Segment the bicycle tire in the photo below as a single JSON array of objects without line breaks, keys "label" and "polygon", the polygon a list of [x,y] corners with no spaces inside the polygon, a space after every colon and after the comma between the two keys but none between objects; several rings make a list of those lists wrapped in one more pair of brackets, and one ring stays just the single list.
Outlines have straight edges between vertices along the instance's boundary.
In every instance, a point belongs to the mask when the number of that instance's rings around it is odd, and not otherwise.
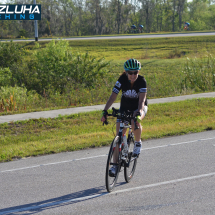
[{"label": "bicycle tire", "polygon": [[133,158],[132,156],[134,145],[134,138],[132,137],[128,137],[128,145],[129,149],[128,156],[126,163],[127,164],[129,164],[129,166],[125,165],[124,168],[124,177],[126,182],[129,183],[133,177],[134,175],[137,163],[137,158]]},{"label": "bicycle tire", "polygon": [[116,136],[113,141],[110,148],[107,161],[106,170],[106,174],[105,178],[106,186],[107,191],[110,192],[113,190],[116,184],[118,177],[121,167],[121,162],[118,161],[118,168],[115,176],[110,176],[109,174],[109,170],[111,166],[111,165],[113,162],[113,153],[115,148],[114,147],[118,144],[119,138],[119,136]]}]

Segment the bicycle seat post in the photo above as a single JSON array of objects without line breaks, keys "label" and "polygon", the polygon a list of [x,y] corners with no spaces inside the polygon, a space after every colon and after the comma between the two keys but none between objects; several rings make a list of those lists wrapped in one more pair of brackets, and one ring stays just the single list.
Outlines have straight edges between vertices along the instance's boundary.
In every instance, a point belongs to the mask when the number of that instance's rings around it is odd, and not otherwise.
[{"label": "bicycle seat post", "polygon": [[131,135],[132,129],[131,125],[129,128],[129,133],[127,134]]}]

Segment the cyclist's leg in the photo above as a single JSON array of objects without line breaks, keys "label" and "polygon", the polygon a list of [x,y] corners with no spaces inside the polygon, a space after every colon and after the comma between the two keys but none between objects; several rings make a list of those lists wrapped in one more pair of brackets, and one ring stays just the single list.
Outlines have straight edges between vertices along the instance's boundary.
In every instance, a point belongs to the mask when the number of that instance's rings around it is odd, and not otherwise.
[{"label": "cyclist's leg", "polygon": [[134,127],[135,129],[134,125],[134,121],[133,120],[131,121],[132,125],[132,129],[135,137],[135,141],[138,142],[142,141],[141,140],[142,127],[140,123],[139,129],[136,129],[135,131]]},{"label": "cyclist's leg", "polygon": [[133,129],[135,128],[134,126],[134,122],[132,119],[132,129],[135,137],[135,141],[133,150],[132,157],[135,157],[139,155],[142,147],[141,136],[142,131],[142,127],[140,123],[139,124],[139,129],[135,129],[137,130]]},{"label": "cyclist's leg", "polygon": [[[140,123],[138,124],[140,124],[139,129],[135,130],[134,128],[135,128],[134,124],[134,120],[131,121],[132,127],[132,129],[135,136],[135,141],[140,142],[141,140],[142,127]],[[143,118],[145,118],[148,108],[147,106],[144,106],[143,112],[144,116]],[[137,110],[135,110],[134,112],[134,116],[135,114]]]},{"label": "cyclist's leg", "polygon": [[[137,130],[133,129],[135,128],[134,124],[134,120],[132,120],[132,128],[135,138],[135,145],[133,153],[132,157],[133,156],[135,156],[140,154],[140,152],[142,145],[141,139],[142,127],[140,123],[139,124],[139,129],[135,129]],[[148,108],[147,106],[144,106],[143,112],[144,116],[143,118],[144,118],[147,112]]]}]

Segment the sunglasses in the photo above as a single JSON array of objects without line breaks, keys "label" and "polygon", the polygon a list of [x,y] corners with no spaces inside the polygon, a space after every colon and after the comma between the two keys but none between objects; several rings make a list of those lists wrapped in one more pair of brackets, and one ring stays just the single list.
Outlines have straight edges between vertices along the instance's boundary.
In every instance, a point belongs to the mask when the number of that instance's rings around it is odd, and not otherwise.
[{"label": "sunglasses", "polygon": [[137,75],[138,71],[133,71],[135,72],[128,71],[129,76],[130,75],[135,74],[133,75]]}]

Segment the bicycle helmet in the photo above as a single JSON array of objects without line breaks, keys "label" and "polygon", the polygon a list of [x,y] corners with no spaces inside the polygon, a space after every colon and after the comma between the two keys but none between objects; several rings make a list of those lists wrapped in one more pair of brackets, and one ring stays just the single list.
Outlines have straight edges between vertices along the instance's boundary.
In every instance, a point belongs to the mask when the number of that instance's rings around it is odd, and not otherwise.
[{"label": "bicycle helmet", "polygon": [[125,71],[140,70],[141,68],[141,64],[138,60],[134,59],[130,59],[128,60],[124,63],[124,67]]}]

